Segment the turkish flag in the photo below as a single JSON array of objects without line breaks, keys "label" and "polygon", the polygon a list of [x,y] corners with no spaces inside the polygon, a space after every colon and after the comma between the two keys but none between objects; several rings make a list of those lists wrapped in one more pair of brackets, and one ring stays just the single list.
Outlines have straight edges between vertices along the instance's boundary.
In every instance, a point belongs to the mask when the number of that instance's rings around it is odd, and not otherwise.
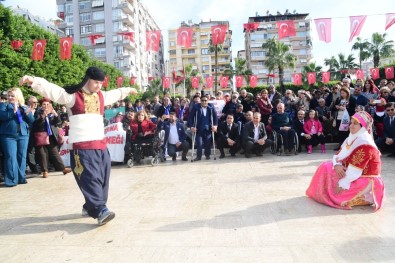
[{"label": "turkish flag", "polygon": [[249,77],[250,87],[254,88],[255,87],[257,86],[257,76],[255,75],[250,75]]},{"label": "turkish flag", "polygon": [[247,23],[243,24],[244,30],[247,32],[253,31],[257,30],[260,24],[259,22],[254,22],[252,23]]},{"label": "turkish flag", "polygon": [[134,40],[134,32],[119,32],[116,34],[121,35],[126,39],[128,39],[133,42]]},{"label": "turkish flag", "polygon": [[71,59],[71,55],[72,41],[73,41],[71,37],[62,37],[64,38],[60,38],[60,59],[63,60],[69,60]]},{"label": "turkish flag", "polygon": [[386,15],[386,19],[385,30],[386,30],[394,24],[395,24],[395,13],[387,13]]},{"label": "turkish flag", "polygon": [[95,43],[96,39],[103,37],[105,36],[101,34],[92,34],[88,36],[90,40],[92,45],[93,45],[97,44]]},{"label": "turkish flag", "polygon": [[351,42],[354,37],[359,36],[361,30],[363,26],[367,16],[366,15],[364,16],[350,16],[350,35],[349,42]]},{"label": "turkish flag", "polygon": [[240,75],[236,76],[236,88],[238,88],[242,87],[243,83],[244,77]]},{"label": "turkish flag", "polygon": [[385,67],[385,73],[386,79],[393,79],[394,77],[394,67]]},{"label": "turkish flag", "polygon": [[330,72],[323,72],[321,73],[322,77],[322,82],[324,83],[328,83],[330,80]]},{"label": "turkish flag", "polygon": [[279,35],[278,39],[280,39],[291,36],[296,36],[296,32],[294,22],[293,20],[283,20],[285,21],[281,21],[277,22],[278,35]]},{"label": "turkish flag", "polygon": [[296,74],[292,74],[293,80],[294,81],[294,85],[302,85],[302,74],[300,73],[294,73]]},{"label": "turkish flag", "polygon": [[316,72],[308,72],[306,76],[308,81],[308,84],[312,85],[312,84],[316,83]]},{"label": "turkish flag", "polygon": [[135,84],[137,77],[133,77],[133,75],[130,79],[130,84],[131,86],[135,85]]},{"label": "turkish flag", "polygon": [[213,76],[209,76],[207,77],[206,78],[206,87],[208,88],[212,88],[213,84]]},{"label": "turkish flag", "polygon": [[224,43],[227,30],[227,25],[217,25],[211,27],[212,35],[212,45],[214,45],[214,46],[219,44],[223,44]]},{"label": "turkish flag", "polygon": [[374,80],[379,79],[379,69],[377,68],[371,68],[370,71],[371,78]]},{"label": "turkish flag", "polygon": [[191,47],[193,35],[193,29],[189,27],[182,27],[177,30],[177,45],[187,48]]},{"label": "turkish flag", "polygon": [[329,43],[331,42],[331,18],[321,18],[319,19],[314,19],[318,36],[319,36],[319,40],[324,42]]},{"label": "turkish flag", "polygon": [[171,78],[169,77],[162,77],[162,82],[164,90],[165,89],[169,89],[170,87]]},{"label": "turkish flag", "polygon": [[20,50],[21,46],[22,48],[23,42],[24,41],[18,40],[12,40],[11,43],[11,47],[15,50]]},{"label": "turkish flag", "polygon": [[154,80],[154,77],[150,76],[149,75],[148,80],[150,82]]},{"label": "turkish flag", "polygon": [[192,88],[196,89],[199,88],[199,77],[196,76],[191,78]]},{"label": "turkish flag", "polygon": [[161,33],[160,30],[156,30],[154,31],[147,31],[146,34],[146,51],[150,50],[155,51],[159,51],[159,46],[161,37]]},{"label": "turkish flag", "polygon": [[359,79],[363,79],[364,78],[364,74],[363,70],[359,69],[355,69],[354,75],[355,74],[358,80]]},{"label": "turkish flag", "polygon": [[118,88],[122,86],[124,78],[122,76],[118,76],[120,77],[117,77],[116,84]]},{"label": "turkish flag", "polygon": [[220,85],[222,88],[226,88],[228,84],[229,78],[229,76],[221,76],[220,81]]},{"label": "turkish flag", "polygon": [[33,47],[32,56],[32,60],[39,61],[39,60],[43,60],[45,51],[46,44],[46,40],[34,40]]},{"label": "turkish flag", "polygon": [[108,87],[109,77],[110,76],[105,76],[105,78],[102,84],[102,87],[107,88]]},{"label": "turkish flag", "polygon": [[349,73],[349,69],[344,69],[342,70],[339,71],[344,74]]}]

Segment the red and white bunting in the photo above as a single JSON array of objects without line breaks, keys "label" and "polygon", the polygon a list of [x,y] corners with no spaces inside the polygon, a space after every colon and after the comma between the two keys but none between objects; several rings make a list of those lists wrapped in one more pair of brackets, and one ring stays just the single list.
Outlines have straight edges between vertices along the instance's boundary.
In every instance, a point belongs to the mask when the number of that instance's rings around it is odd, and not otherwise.
[{"label": "red and white bunting", "polygon": [[169,89],[170,87],[171,78],[169,77],[162,77],[162,84],[164,89]]},{"label": "red and white bunting", "polygon": [[182,27],[177,30],[177,45],[187,48],[191,47],[192,43],[193,33],[193,29],[190,27]]},{"label": "red and white bunting", "polygon": [[217,25],[211,27],[212,35],[212,45],[224,44],[222,43],[224,43],[227,31],[227,25]]},{"label": "red and white bunting", "polygon": [[379,69],[377,68],[371,68],[370,70],[370,74],[372,79],[375,80],[380,78],[379,75]]},{"label": "red and white bunting", "polygon": [[329,43],[331,42],[331,18],[321,18],[319,19],[314,19],[319,40],[324,42]]},{"label": "red and white bunting", "polygon": [[238,75],[237,77],[236,75],[236,88],[241,88],[243,85],[244,77],[242,75]]},{"label": "red and white bunting", "polygon": [[257,80],[258,80],[256,75],[251,75],[250,74],[249,79],[250,84],[249,84],[251,88],[255,88],[257,85]]},{"label": "red and white bunting", "polygon": [[311,85],[315,84],[316,82],[316,72],[308,72],[306,76],[308,81],[308,84]]},{"label": "red and white bunting", "polygon": [[363,26],[367,16],[365,15],[363,16],[350,16],[350,35],[349,42],[351,42],[352,41],[354,37],[359,36],[361,30]]},{"label": "red and white bunting", "polygon": [[159,51],[159,46],[161,37],[161,33],[160,30],[156,30],[152,31],[147,31],[146,34],[146,51],[147,51],[151,50],[156,52]]},{"label": "red and white bunting", "polygon": [[209,76],[205,78],[206,82],[206,87],[208,88],[212,88],[213,86],[213,81],[214,77],[213,76]]},{"label": "red and white bunting", "polygon": [[199,77],[195,76],[191,78],[192,88],[196,89],[199,88],[199,84],[200,80]]},{"label": "red and white bunting", "polygon": [[293,20],[285,20],[283,21],[278,21],[277,24],[278,34],[278,38],[280,39],[291,36],[296,36],[296,34],[295,25]]},{"label": "red and white bunting", "polygon": [[60,52],[60,59],[63,60],[70,60],[71,58],[72,41],[73,41],[72,37],[62,37],[64,38],[60,38],[60,46],[59,44]]},{"label": "red and white bunting", "polygon": [[45,51],[46,44],[46,40],[34,40],[33,47],[32,56],[32,60],[38,61],[43,60]]},{"label": "red and white bunting", "polygon": [[292,74],[293,80],[294,85],[302,85],[302,74],[300,73],[294,73],[296,74]]}]

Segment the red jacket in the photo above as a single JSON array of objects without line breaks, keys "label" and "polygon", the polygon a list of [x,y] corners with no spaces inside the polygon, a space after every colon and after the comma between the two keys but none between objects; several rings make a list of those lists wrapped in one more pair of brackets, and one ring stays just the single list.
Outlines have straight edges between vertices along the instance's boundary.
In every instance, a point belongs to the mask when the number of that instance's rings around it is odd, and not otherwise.
[{"label": "red jacket", "polygon": [[313,121],[317,132],[318,134],[318,132],[322,133],[323,132],[323,128],[321,122],[318,120],[314,119],[314,120],[309,119],[305,121],[303,126],[305,135],[306,134],[311,134],[311,130],[313,126]]},{"label": "red jacket", "polygon": [[269,99],[265,100],[261,98],[258,100],[257,101],[257,105],[259,109],[259,112],[263,115],[268,115],[272,113],[272,109],[273,107]]},{"label": "red jacket", "polygon": [[[142,130],[144,134],[148,131],[151,131],[153,135],[156,129],[156,126],[152,121],[148,120],[143,120],[143,121],[141,124]],[[138,133],[138,122],[134,121],[131,121],[130,126],[132,133],[132,140],[133,142],[136,138]]]}]

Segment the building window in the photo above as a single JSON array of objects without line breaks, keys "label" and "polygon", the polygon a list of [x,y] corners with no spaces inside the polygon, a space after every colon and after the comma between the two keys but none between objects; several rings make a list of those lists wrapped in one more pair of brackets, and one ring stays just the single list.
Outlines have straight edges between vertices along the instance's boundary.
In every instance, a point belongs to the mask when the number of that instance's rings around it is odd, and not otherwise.
[{"label": "building window", "polygon": [[66,28],[65,31],[66,36],[73,36],[74,35],[73,28]]},{"label": "building window", "polygon": [[91,13],[81,13],[80,16],[80,22],[87,22],[91,21]]},{"label": "building window", "polygon": [[171,55],[175,55],[176,54],[176,50],[169,50],[169,54]]},{"label": "building window", "polygon": [[93,20],[100,20],[104,19],[104,11],[96,11],[98,12],[93,12]]},{"label": "building window", "polygon": [[123,48],[123,46],[116,46],[115,45],[114,50],[115,55],[122,55],[124,51]]},{"label": "building window", "polygon": [[123,36],[121,35],[114,35],[113,38],[113,42],[123,41],[121,40],[123,40]]},{"label": "building window", "polygon": [[91,25],[87,25],[85,26],[81,26],[80,29],[80,33],[83,34],[91,33],[92,31],[92,27]]},{"label": "building window", "polygon": [[105,43],[105,37],[101,37],[95,40],[95,44],[101,44]]},{"label": "building window", "polygon": [[266,55],[264,51],[252,51],[251,54],[252,57],[264,57]]},{"label": "building window", "polygon": [[174,38],[176,38],[176,33],[172,32],[173,33],[169,33],[169,39]]},{"label": "building window", "polygon": [[209,49],[207,48],[202,48],[201,50],[201,54],[204,55],[210,54],[209,53]]},{"label": "building window", "polygon": [[305,37],[306,36],[306,32],[304,31],[298,31],[296,34],[297,37]]},{"label": "building window", "polygon": [[66,8],[66,14],[72,14],[73,12],[72,5],[70,4],[66,4],[65,8],[66,6],[65,10]]},{"label": "building window", "polygon": [[82,44],[80,45],[86,46],[90,46],[91,44],[91,42],[89,38],[81,38],[80,43]]},{"label": "building window", "polygon": [[102,32],[106,31],[104,29],[104,23],[98,23],[100,24],[95,24],[94,27],[94,32]]},{"label": "building window", "polygon": [[205,40],[201,40],[201,45],[208,45],[209,43],[209,39],[203,39]]},{"label": "building window", "polygon": [[122,22],[114,22],[113,24],[113,28],[114,32],[122,31],[123,27]]},{"label": "building window", "polygon": [[203,62],[209,62],[210,60],[210,56],[204,56],[206,57],[202,57],[201,60]]},{"label": "building window", "polygon": [[105,57],[106,55],[106,49],[104,48],[96,48],[94,51],[94,56],[97,57]]},{"label": "building window", "polygon": [[93,1],[92,2],[92,8],[97,7],[103,7],[104,5],[104,0],[95,0]]},{"label": "building window", "polygon": [[195,58],[189,58],[188,61],[188,63],[195,63]]},{"label": "building window", "polygon": [[300,59],[300,62],[303,63],[307,63],[307,60],[305,59]]},{"label": "building window", "polygon": [[118,9],[114,9],[112,13],[112,16],[113,20],[118,20],[122,18],[122,10]]},{"label": "building window", "polygon": [[203,65],[202,68],[202,72],[210,71],[209,70],[210,66],[208,65]]},{"label": "building window", "polygon": [[175,41],[170,41],[169,44],[169,46],[175,46],[176,45]]},{"label": "building window", "polygon": [[195,54],[195,49],[188,49],[188,54]]},{"label": "building window", "polygon": [[79,2],[79,9],[81,10],[85,10],[90,8],[90,1],[82,1],[84,2]]},{"label": "building window", "polygon": [[68,24],[72,24],[73,22],[73,15],[69,15],[67,16],[66,17],[66,23]]},{"label": "building window", "polygon": [[306,24],[305,22],[300,22],[298,23],[299,27],[299,28],[303,28],[307,25]]},{"label": "building window", "polygon": [[176,64],[177,62],[176,58],[171,58],[170,60],[170,64]]}]

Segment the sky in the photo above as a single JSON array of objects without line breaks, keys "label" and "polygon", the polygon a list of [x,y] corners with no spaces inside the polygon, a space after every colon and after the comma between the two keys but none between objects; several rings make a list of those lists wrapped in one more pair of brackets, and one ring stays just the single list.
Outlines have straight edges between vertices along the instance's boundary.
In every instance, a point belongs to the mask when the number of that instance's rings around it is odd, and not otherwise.
[{"label": "sky", "polygon": [[[162,31],[166,51],[168,44],[167,30],[180,27],[181,22],[191,20],[195,23],[212,20],[227,20],[230,24],[230,28],[233,32],[232,39],[232,56],[236,57],[237,51],[245,49],[244,44],[243,24],[247,22],[249,16],[265,15],[267,10],[272,14],[284,13],[286,8],[292,13],[294,9],[298,13],[309,13],[308,19],[327,18],[332,18],[332,43],[320,42],[313,22],[311,32],[313,44],[312,53],[317,64],[323,66],[324,59],[342,53],[347,55],[352,53],[351,48],[353,42],[349,43],[350,29],[349,16],[368,15],[360,34],[360,38],[370,40],[373,32],[387,33],[387,40],[395,40],[395,24],[385,32],[385,13],[395,13],[395,7],[394,0],[378,0],[374,1],[364,0],[308,0],[265,0],[261,1],[253,0],[161,0],[141,0],[151,13]],[[49,19],[55,19],[57,10],[56,0],[6,0],[3,5],[8,6],[27,8],[33,14]],[[358,57],[355,51],[353,56]]]}]

